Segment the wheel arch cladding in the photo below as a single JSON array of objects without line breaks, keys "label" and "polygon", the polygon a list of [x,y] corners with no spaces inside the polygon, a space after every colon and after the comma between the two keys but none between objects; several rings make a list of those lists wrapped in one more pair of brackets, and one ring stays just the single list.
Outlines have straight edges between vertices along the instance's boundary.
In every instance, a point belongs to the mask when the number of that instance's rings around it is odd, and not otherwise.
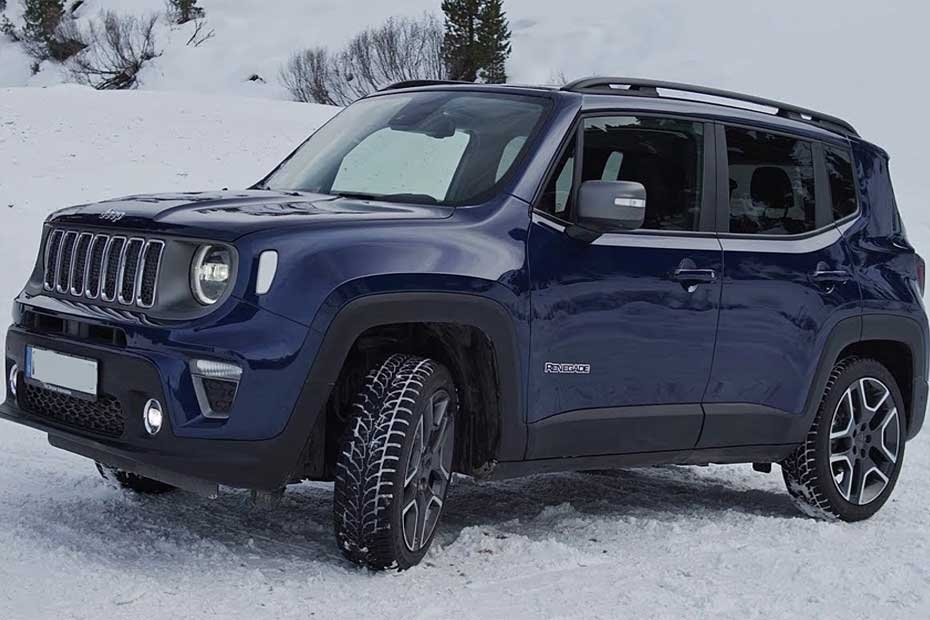
[{"label": "wheel arch cladding", "polygon": [[906,316],[886,314],[868,314],[863,316],[846,319],[835,326],[827,341],[809,391],[805,413],[805,433],[812,422],[833,367],[842,360],[853,356],[873,358],[884,365],[895,378],[905,402],[908,440],[913,438],[922,427],[927,398],[927,351],[926,334],[920,323]]},{"label": "wheel arch cladding", "polygon": [[[473,437],[471,446],[481,458],[473,466],[491,466],[495,460],[518,460],[524,457],[526,445],[526,430],[523,415],[525,377],[520,346],[514,319],[504,305],[485,297],[463,293],[408,292],[367,295],[345,304],[326,327],[323,340],[297,406],[298,411],[309,413],[306,408],[316,406],[316,429],[311,435],[307,456],[315,461],[309,465],[315,477],[325,470],[332,455],[332,439],[336,436],[325,429],[326,421],[332,414],[332,398],[347,397],[335,391],[357,343],[368,334],[379,334],[379,329],[411,325],[429,331],[435,342],[448,342],[464,337],[461,328],[480,334],[492,353],[493,376],[496,380],[495,400],[491,403],[469,387],[469,365],[460,347],[441,352],[420,350],[420,354],[431,353],[450,369],[461,392],[462,408],[487,424],[493,420],[494,428],[474,429],[479,434],[483,433],[488,443],[482,446],[480,438]],[[488,404],[496,404],[496,412],[477,411]],[[406,353],[417,353],[416,347],[408,344]],[[471,471],[480,475],[483,471]]]}]

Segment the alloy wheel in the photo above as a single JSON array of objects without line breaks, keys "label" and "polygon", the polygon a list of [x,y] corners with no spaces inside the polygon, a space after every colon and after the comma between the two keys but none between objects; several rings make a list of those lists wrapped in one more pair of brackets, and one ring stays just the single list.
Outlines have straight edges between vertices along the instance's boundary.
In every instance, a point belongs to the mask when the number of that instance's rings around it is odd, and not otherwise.
[{"label": "alloy wheel", "polygon": [[877,499],[888,485],[893,475],[899,455],[902,438],[900,416],[890,390],[882,381],[872,377],[863,377],[853,382],[845,391],[834,411],[830,435],[830,467],[834,483],[842,498],[855,505],[866,505]]},{"label": "alloy wheel", "polygon": [[449,393],[444,390],[436,390],[417,422],[404,476],[402,520],[404,542],[409,552],[416,552],[429,542],[440,517],[447,488],[450,484],[454,443],[454,420],[449,411],[452,400]]}]

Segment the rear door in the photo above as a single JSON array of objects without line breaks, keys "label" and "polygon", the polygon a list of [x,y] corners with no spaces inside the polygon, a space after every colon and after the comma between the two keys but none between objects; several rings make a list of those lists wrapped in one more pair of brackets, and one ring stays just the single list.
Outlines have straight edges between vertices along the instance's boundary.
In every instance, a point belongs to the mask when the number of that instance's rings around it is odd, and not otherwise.
[{"label": "rear door", "polygon": [[[722,251],[714,231],[714,126],[693,120],[617,113],[586,118],[552,173],[533,220],[529,239],[532,309],[529,458],[558,457],[692,449],[698,438],[704,417],[700,402],[711,370],[721,288]],[[646,220],[642,230],[603,235],[591,244],[573,239],[564,231],[573,222],[573,203],[580,182],[591,180],[618,180],[642,182],[647,192]]]},{"label": "rear door", "polygon": [[723,285],[715,359],[705,400],[705,424],[698,447],[705,448],[746,445],[793,443],[805,432],[802,414],[812,379],[830,330],[842,319],[859,314],[860,297],[847,248],[835,221],[853,218],[857,207],[848,155],[843,148],[788,135],[748,127],[718,126],[719,164],[720,211],[718,218],[724,255]]}]

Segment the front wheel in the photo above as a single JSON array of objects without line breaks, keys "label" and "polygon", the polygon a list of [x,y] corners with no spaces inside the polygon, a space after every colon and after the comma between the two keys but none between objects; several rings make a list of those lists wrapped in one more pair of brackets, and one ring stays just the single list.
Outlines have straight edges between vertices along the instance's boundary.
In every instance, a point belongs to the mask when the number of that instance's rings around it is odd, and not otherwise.
[{"label": "front wheel", "polygon": [[877,361],[870,359],[850,358],[838,364],[832,371],[817,414],[805,442],[782,465],[783,475],[789,491],[802,511],[815,516],[852,521],[867,519],[879,510],[893,491],[903,463],[905,443],[905,411],[900,391],[891,373]]},{"label": "front wheel", "polygon": [[424,557],[434,537],[450,484],[455,442],[456,390],[449,371],[433,360],[396,354],[370,372],[354,405],[337,463],[334,500],[334,522],[337,541],[344,554],[353,562],[377,570],[393,567],[403,570],[415,565]]}]

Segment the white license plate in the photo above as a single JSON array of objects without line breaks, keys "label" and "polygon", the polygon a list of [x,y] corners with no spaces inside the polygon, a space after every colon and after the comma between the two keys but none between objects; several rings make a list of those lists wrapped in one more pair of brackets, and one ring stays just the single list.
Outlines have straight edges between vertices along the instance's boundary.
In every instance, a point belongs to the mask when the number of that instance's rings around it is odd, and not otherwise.
[{"label": "white license plate", "polygon": [[48,350],[27,346],[26,351],[26,366],[25,371],[26,379],[40,384],[49,389],[70,395],[96,398],[98,393],[98,362],[95,360],[68,355]]}]

